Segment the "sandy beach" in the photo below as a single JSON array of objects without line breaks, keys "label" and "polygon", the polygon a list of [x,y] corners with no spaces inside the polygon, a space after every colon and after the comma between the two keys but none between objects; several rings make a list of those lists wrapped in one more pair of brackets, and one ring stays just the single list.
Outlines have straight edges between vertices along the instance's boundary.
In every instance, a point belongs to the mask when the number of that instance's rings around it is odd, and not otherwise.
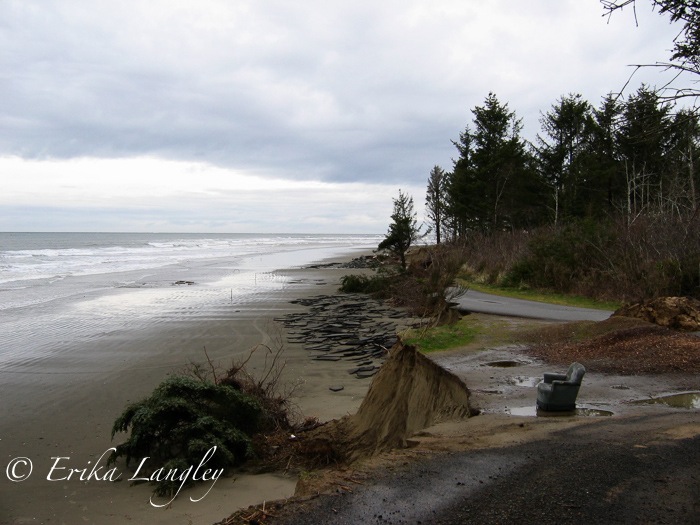
[{"label": "sandy beach", "polygon": [[[146,484],[132,486],[128,480],[131,472],[124,470],[119,481],[112,482],[106,478],[106,466],[86,481],[92,468],[104,465],[108,450],[123,440],[122,434],[109,439],[113,421],[129,403],[147,396],[160,381],[192,362],[205,362],[204,347],[211,360],[224,366],[247,355],[252,346],[280,337],[283,329],[274,319],[287,314],[305,309],[290,300],[337,292],[339,278],[350,271],[332,268],[294,269],[255,275],[255,289],[241,302],[222,300],[196,312],[179,311],[145,320],[136,327],[127,325],[106,332],[65,342],[46,334],[46,345],[55,349],[50,353],[35,352],[2,369],[0,435],[3,468],[0,483],[0,522],[11,524],[40,523],[62,524],[89,523],[103,524],[140,523],[214,523],[241,507],[294,494],[296,477],[278,474],[222,476],[202,501],[191,502],[204,496],[208,487],[199,486],[183,491],[172,505],[158,509],[150,503],[152,487]],[[346,364],[311,360],[300,344],[286,342],[284,379],[291,384],[300,383],[294,397],[302,414],[328,420],[356,411],[371,380],[349,377]],[[81,307],[97,316],[118,308],[126,301],[148,300],[148,290],[140,297],[127,290],[106,295],[98,295],[81,303]],[[253,373],[262,368],[264,352],[257,352],[248,366]],[[195,293],[199,285],[184,285],[182,293]],[[329,385],[344,385],[341,392],[330,392]],[[223,290],[230,284],[224,280],[215,284]]]}]

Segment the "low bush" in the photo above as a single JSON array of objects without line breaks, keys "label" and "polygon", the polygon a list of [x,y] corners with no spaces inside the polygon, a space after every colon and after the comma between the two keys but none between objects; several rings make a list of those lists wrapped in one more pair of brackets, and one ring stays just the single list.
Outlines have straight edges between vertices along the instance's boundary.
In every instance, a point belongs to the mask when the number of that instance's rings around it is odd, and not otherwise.
[{"label": "low bush", "polygon": [[468,281],[481,282],[515,288],[526,288],[548,290],[560,293],[580,295],[605,300],[634,301],[661,296],[689,296],[700,297],[700,214],[684,217],[675,216],[659,212],[651,212],[632,218],[622,215],[598,221],[588,220],[574,221],[556,226],[543,227],[526,232],[497,232],[490,235],[475,234],[466,241],[466,271],[462,276]]},{"label": "low bush", "polygon": [[[189,467],[196,467],[214,445],[216,449],[205,464],[208,469],[226,469],[237,466],[255,457],[255,442],[258,434],[278,432],[283,428],[286,434],[294,427],[289,420],[289,401],[294,389],[280,393],[280,377],[285,364],[281,361],[283,348],[278,341],[276,351],[265,345],[255,346],[245,360],[234,364],[222,374],[208,359],[208,367],[192,363],[186,370],[164,380],[149,397],[127,406],[113,424],[112,439],[119,433],[129,433],[127,440],[116,446],[108,461],[110,465],[123,457],[129,467],[134,459],[139,465],[139,475],[148,476],[158,469],[177,469],[181,472]],[[264,367],[259,378],[255,378],[246,371],[245,365],[257,350],[266,351]],[[159,496],[176,496],[182,484],[174,480],[164,480],[157,483],[154,493]],[[149,458],[143,469],[139,464],[144,458]]]},{"label": "low bush", "polygon": [[346,293],[368,293],[380,299],[389,300],[392,304],[408,309],[414,316],[434,318],[438,323],[449,317],[445,315],[449,309],[450,301],[465,290],[456,284],[455,279],[461,269],[465,259],[463,246],[454,246],[440,245],[438,246],[423,246],[413,249],[406,255],[407,267],[404,269],[396,265],[392,267],[385,263],[374,275],[347,275],[341,278],[340,291]]},{"label": "low bush", "polygon": [[340,291],[344,293],[354,293],[377,294],[385,293],[390,285],[389,280],[386,275],[374,275],[370,276],[364,275],[351,274],[341,277],[341,281]]},{"label": "low bush", "polygon": [[565,293],[573,293],[579,291],[581,287],[601,265],[602,254],[608,253],[614,240],[608,224],[588,221],[573,222],[558,228],[543,228],[533,233],[527,245],[527,253],[523,255],[506,271],[501,283],[506,286],[518,287],[524,285],[536,288],[548,288]]},{"label": "low bush", "polygon": [[[147,399],[129,405],[113,424],[112,438],[119,432],[130,432],[129,439],[116,447],[109,460],[111,464],[124,455],[128,466],[133,458],[138,461],[149,457],[148,464],[167,469],[197,465],[212,446],[218,447],[208,464],[208,468],[225,468],[238,465],[252,456],[251,435],[257,431],[262,411],[260,404],[252,397],[227,385],[219,385],[191,377],[176,375],[164,380]],[[169,495],[173,487],[167,483],[160,483],[156,489],[156,495]]]}]

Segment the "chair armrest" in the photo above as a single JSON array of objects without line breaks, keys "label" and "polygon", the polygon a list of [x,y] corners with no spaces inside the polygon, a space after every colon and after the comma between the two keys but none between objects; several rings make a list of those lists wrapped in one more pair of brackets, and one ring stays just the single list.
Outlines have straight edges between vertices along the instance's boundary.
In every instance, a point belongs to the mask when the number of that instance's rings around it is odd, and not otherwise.
[{"label": "chair armrest", "polygon": [[553,380],[563,381],[566,379],[566,375],[564,374],[550,373],[545,372],[544,375],[544,383],[552,383]]}]

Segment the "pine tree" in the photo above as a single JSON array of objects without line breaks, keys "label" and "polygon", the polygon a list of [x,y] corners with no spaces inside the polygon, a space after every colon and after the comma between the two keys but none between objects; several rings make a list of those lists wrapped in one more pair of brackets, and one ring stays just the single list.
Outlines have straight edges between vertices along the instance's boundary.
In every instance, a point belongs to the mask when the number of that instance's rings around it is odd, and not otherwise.
[{"label": "pine tree", "polygon": [[623,199],[626,187],[624,180],[624,169],[619,152],[618,127],[621,118],[622,106],[613,94],[608,94],[602,101],[600,107],[592,111],[594,121],[588,159],[588,170],[590,177],[595,183],[600,196],[600,203],[596,208],[593,215],[602,215],[614,211]]},{"label": "pine tree", "polygon": [[447,201],[446,190],[447,176],[442,167],[435,165],[430,173],[426,193],[426,213],[435,232],[437,245],[441,244],[441,237]]},{"label": "pine tree", "polygon": [[668,209],[674,216],[691,215],[698,209],[700,182],[698,178],[700,174],[700,123],[695,113],[689,110],[681,110],[673,117],[672,134],[673,132],[672,146],[668,156],[669,160],[668,168],[669,172],[668,184],[664,196],[664,208]]},{"label": "pine tree", "polygon": [[536,188],[535,174],[529,167],[529,156],[520,135],[522,123],[508,108],[508,104],[501,104],[493,93],[489,93],[483,106],[473,108],[473,131],[468,126],[461,135],[458,142],[452,141],[461,155],[455,162],[448,186],[449,210],[456,226],[458,237],[464,237],[469,230],[491,231],[497,229],[518,227],[530,221],[533,215],[533,192]]},{"label": "pine tree", "polygon": [[446,181],[447,212],[445,224],[449,229],[453,241],[457,239],[463,239],[469,230],[476,229],[481,212],[479,199],[474,197],[479,195],[481,189],[478,182],[473,175],[472,154],[473,156],[472,135],[468,125],[460,135],[459,141],[451,141],[460,153],[459,158],[454,161],[453,171],[447,174]]},{"label": "pine tree", "polygon": [[402,268],[406,270],[406,253],[413,244],[422,237],[420,233],[421,227],[417,225],[416,214],[414,210],[413,198],[399,190],[398,198],[393,199],[393,212],[391,216],[392,221],[385,239],[379,244],[378,249],[382,250],[386,249],[398,256],[400,260]]},{"label": "pine tree", "polygon": [[630,96],[624,106],[618,139],[621,158],[625,166],[626,198],[625,207],[629,220],[633,220],[638,214],[651,205],[653,200],[662,195],[667,184],[667,170],[668,160],[667,155],[670,151],[672,139],[672,123],[669,106],[660,104],[658,94],[645,86],[641,86],[636,93]]},{"label": "pine tree", "polygon": [[557,224],[561,216],[583,216],[586,200],[585,189],[590,181],[585,165],[586,157],[591,139],[593,124],[590,105],[577,94],[571,94],[562,98],[540,119],[543,135],[537,135],[538,146],[536,149],[542,178],[552,191],[553,223]]}]

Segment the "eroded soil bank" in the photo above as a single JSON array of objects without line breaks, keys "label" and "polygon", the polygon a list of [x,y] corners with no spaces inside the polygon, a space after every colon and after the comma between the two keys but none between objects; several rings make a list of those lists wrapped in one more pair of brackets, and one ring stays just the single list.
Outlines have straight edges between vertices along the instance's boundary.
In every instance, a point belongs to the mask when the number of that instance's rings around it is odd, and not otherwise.
[{"label": "eroded soil bank", "polygon": [[469,391],[464,383],[456,376],[438,365],[417,351],[415,347],[404,345],[399,341],[391,350],[387,359],[372,383],[357,413],[328,423],[298,438],[301,446],[317,447],[321,443],[333,451],[333,456],[344,463],[350,463],[386,451],[407,446],[407,440],[418,431],[443,421],[468,418],[471,412],[469,401]]}]

